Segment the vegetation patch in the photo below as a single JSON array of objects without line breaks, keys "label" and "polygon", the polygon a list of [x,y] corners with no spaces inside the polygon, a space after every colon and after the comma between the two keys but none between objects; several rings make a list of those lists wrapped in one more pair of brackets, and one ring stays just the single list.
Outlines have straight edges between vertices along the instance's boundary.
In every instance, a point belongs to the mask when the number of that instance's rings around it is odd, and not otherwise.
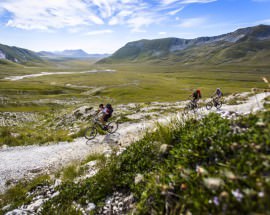
[{"label": "vegetation patch", "polygon": [[8,211],[3,210],[3,207],[8,205],[9,203],[9,207],[6,209],[9,211],[18,207],[24,204],[30,203],[32,199],[32,197],[28,195],[27,194],[27,193],[32,191],[33,190],[38,186],[43,186],[47,185],[51,183],[50,178],[48,175],[43,175],[36,178],[31,181],[23,180],[19,182],[14,186],[8,190],[5,194],[0,194],[0,215],[1,215]]},{"label": "vegetation patch", "polygon": [[[191,119],[185,122],[174,122],[166,126],[159,126],[156,132],[147,134],[143,139],[133,144],[119,156],[112,155],[96,175],[79,183],[67,182],[59,187],[60,195],[45,204],[42,214],[63,214],[72,209],[71,203],[74,201],[82,205],[87,205],[87,202],[93,202],[98,206],[96,210],[103,205],[106,197],[115,191],[124,190],[132,192],[136,199],[136,214],[146,214],[150,212],[156,214],[185,214],[189,213],[196,214],[200,213],[223,214],[234,214],[269,213],[270,187],[270,180],[269,176],[270,164],[269,150],[270,140],[270,111],[256,115],[251,115],[232,122],[212,113],[201,120]],[[139,180],[134,179],[139,175],[144,176]]]}]

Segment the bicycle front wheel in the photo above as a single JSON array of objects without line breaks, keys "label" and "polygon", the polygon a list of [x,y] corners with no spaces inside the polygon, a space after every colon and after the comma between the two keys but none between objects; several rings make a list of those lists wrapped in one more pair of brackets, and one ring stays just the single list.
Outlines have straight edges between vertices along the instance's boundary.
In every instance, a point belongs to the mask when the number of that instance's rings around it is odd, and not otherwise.
[{"label": "bicycle front wheel", "polygon": [[190,109],[190,106],[188,105],[184,107],[183,111],[185,115],[187,115]]},{"label": "bicycle front wheel", "polygon": [[88,127],[85,131],[85,138],[89,140],[94,139],[96,137],[97,133],[97,128],[94,126],[90,127]]},{"label": "bicycle front wheel", "polygon": [[206,109],[209,110],[211,109],[213,105],[212,102],[208,102],[206,105]]},{"label": "bicycle front wheel", "polygon": [[110,122],[109,124],[108,122],[107,128],[107,132],[111,134],[115,133],[117,131],[118,127],[118,123],[116,122]]}]

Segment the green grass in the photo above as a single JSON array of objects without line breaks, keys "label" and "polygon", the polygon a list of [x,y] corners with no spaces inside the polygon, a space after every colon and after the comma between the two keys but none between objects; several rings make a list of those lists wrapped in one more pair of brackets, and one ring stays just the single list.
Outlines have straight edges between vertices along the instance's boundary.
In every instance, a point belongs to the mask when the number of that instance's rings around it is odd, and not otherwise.
[{"label": "green grass", "polygon": [[[270,140],[270,111],[256,115],[252,115],[235,121],[226,120],[215,114],[211,114],[200,121],[193,119],[184,122],[173,122],[167,126],[159,126],[156,132],[147,134],[143,139],[131,145],[119,156],[113,155],[103,168],[93,177],[78,184],[71,182],[63,184],[60,188],[60,195],[45,204],[42,214],[62,214],[70,208],[71,202],[75,201],[83,205],[89,201],[101,206],[107,195],[111,195],[116,190],[120,191],[124,190],[132,192],[136,198],[136,214],[146,214],[150,212],[154,214],[178,214],[182,213],[203,214],[268,214],[270,210],[269,204],[270,196],[269,172],[270,168],[269,148]],[[168,144],[171,149],[165,153],[161,153],[159,149],[162,144]],[[143,174],[143,181],[137,184],[134,183],[135,174]],[[234,132],[233,126],[244,130],[240,132]]]},{"label": "green grass", "polygon": [[[34,112],[44,119],[47,113],[68,113],[78,107],[85,105],[97,107],[99,103],[124,104],[131,103],[146,103],[155,101],[164,102],[173,102],[187,99],[194,89],[200,88],[202,92],[203,98],[209,97],[217,87],[220,87],[225,95],[238,92],[249,91],[253,88],[264,88],[267,86],[261,81],[261,77],[264,76],[270,79],[268,67],[263,66],[237,65],[209,66],[186,66],[179,63],[158,65],[140,64],[93,65],[93,62],[75,60],[65,61],[49,62],[42,66],[28,67],[21,65],[0,64],[0,78],[12,75],[17,75],[30,74],[42,72],[64,72],[62,71],[74,72],[87,71],[93,69],[113,69],[117,71],[113,73],[84,73],[77,74],[45,76],[14,81],[0,80],[0,112]],[[24,138],[20,138],[24,140],[14,140],[11,145],[22,144],[33,144],[38,139]],[[70,138],[60,134],[61,135],[47,135],[50,137],[36,143],[44,143],[44,141],[53,141],[58,139],[65,140]],[[43,128],[51,132],[48,127],[54,127],[53,123],[56,119],[49,119],[53,124],[43,123]],[[35,133],[35,128],[26,123],[26,129]],[[19,132],[22,137],[26,133],[20,128],[13,128]],[[73,135],[72,138],[82,135],[84,127],[81,127],[81,132],[77,135]],[[121,123],[129,120],[122,114]],[[57,136],[62,136],[62,138],[57,138]],[[35,134],[30,136],[35,137]]]},{"label": "green grass", "polygon": [[47,175],[43,175],[36,178],[31,181],[21,181],[17,184],[11,188],[5,193],[4,194],[0,194],[0,215],[4,214],[8,211],[3,211],[2,208],[7,205],[10,204],[9,211],[18,207],[24,204],[30,203],[32,199],[31,195],[27,197],[27,192],[31,192],[33,190],[38,186],[42,186],[50,184],[50,177]]}]

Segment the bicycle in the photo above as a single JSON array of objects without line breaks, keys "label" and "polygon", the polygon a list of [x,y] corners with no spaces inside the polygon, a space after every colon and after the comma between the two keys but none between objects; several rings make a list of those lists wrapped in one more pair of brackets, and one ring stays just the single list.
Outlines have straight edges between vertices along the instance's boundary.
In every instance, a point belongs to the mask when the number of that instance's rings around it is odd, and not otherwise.
[{"label": "bicycle", "polygon": [[214,106],[215,106],[218,111],[220,109],[222,105],[222,101],[220,99],[212,97],[212,100],[210,102],[206,103],[206,109],[209,110]]},{"label": "bicycle", "polygon": [[112,134],[116,132],[118,128],[118,122],[114,121],[112,121],[106,124],[105,126],[101,124],[101,123],[97,117],[93,117],[92,119],[93,125],[89,127],[87,127],[85,131],[85,135],[84,135],[86,139],[90,140],[95,138],[98,132],[98,127],[104,131],[105,131],[110,134]]},{"label": "bicycle", "polygon": [[184,107],[184,114],[188,114],[189,111],[193,111],[195,113],[198,109],[199,107],[197,102],[196,104],[193,100],[189,100],[191,101]]}]

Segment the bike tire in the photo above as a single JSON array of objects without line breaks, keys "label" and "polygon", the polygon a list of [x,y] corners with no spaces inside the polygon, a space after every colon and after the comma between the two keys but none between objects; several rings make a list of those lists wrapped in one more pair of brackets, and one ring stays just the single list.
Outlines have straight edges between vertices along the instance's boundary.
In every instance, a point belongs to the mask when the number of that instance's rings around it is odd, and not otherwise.
[{"label": "bike tire", "polygon": [[209,110],[211,109],[213,105],[212,102],[208,102],[206,105],[206,109]]},{"label": "bike tire", "polygon": [[118,123],[114,121],[113,121],[109,123],[108,122],[107,128],[107,132],[111,134],[115,133],[117,131],[118,127]]},{"label": "bike tire", "polygon": [[222,106],[222,101],[218,101],[216,105],[216,108],[219,110]]},{"label": "bike tire", "polygon": [[85,135],[84,135],[86,139],[90,140],[95,138],[97,134],[97,128],[94,126],[90,127],[88,127],[85,131]]},{"label": "bike tire", "polygon": [[190,109],[189,105],[188,105],[184,107],[183,111],[186,116],[188,114]]}]

